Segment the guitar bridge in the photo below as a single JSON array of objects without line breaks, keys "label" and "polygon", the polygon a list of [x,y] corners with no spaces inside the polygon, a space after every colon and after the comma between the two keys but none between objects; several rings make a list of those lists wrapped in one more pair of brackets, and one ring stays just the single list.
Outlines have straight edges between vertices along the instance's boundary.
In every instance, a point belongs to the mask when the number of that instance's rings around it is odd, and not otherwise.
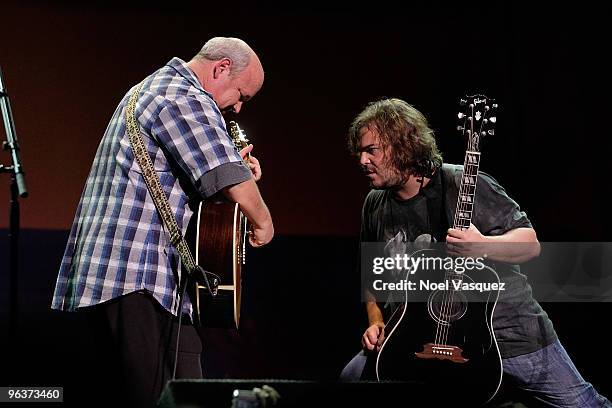
[{"label": "guitar bridge", "polygon": [[462,356],[463,351],[460,347],[449,345],[428,343],[423,346],[423,350],[420,352],[415,352],[416,357],[424,359],[428,359],[449,360],[456,363],[464,363],[470,360]]}]

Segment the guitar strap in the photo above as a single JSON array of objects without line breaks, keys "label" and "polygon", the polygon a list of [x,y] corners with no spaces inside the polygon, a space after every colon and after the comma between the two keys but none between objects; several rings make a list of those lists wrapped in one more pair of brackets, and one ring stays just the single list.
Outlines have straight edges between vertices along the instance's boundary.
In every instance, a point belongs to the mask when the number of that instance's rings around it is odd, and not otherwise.
[{"label": "guitar strap", "polygon": [[145,145],[135,113],[135,108],[139,95],[144,83],[144,80],[135,88],[128,101],[125,113],[126,127],[133,153],[136,160],[141,169],[144,180],[165,228],[169,235],[171,244],[177,249],[183,266],[187,270],[188,276],[193,278],[197,281],[205,284],[212,296],[216,296],[219,282],[216,277],[211,277],[212,287],[207,276],[211,273],[204,270],[195,262],[188,244],[183,235],[173,214],[166,195],[162,189],[159,177],[155,171],[154,167]]}]

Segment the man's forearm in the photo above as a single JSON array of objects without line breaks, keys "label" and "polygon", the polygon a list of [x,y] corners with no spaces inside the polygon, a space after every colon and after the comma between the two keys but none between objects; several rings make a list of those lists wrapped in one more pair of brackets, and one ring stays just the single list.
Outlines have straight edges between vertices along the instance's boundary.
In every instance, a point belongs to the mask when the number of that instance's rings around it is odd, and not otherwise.
[{"label": "man's forearm", "polygon": [[531,228],[517,228],[499,236],[487,236],[487,257],[492,260],[518,264],[523,263],[540,255],[540,246],[535,231]]},{"label": "man's forearm", "polygon": [[370,292],[366,291],[365,293],[366,297],[366,308],[369,324],[370,326],[375,325],[384,325],[384,321],[383,318],[382,313],[374,297]]},{"label": "man's forearm", "polygon": [[224,189],[223,190],[223,194],[230,200],[239,204],[242,211],[251,223],[257,227],[264,228],[273,222],[268,208],[262,198],[254,180],[251,179],[244,182],[230,186]]}]

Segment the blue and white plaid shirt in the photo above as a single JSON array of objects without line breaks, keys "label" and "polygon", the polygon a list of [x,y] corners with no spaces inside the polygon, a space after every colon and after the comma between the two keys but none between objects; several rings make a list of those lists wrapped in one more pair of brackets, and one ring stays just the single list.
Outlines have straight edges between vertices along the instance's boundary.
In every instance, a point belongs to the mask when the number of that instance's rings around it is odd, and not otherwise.
[{"label": "blue and white plaid shirt", "polygon": [[[52,308],[69,311],[96,304],[137,291],[148,291],[166,309],[176,315],[178,306],[177,283],[181,275],[179,255],[170,242],[134,157],[125,127],[125,110],[128,99],[135,86],[124,97],[114,113],[98,149],[80,201],[57,279]],[[193,213],[189,205],[212,195],[228,185],[239,183],[251,178],[251,171],[243,164],[239,154],[227,132],[225,122],[211,95],[204,90],[195,75],[181,59],[174,58],[165,66],[146,78],[135,111],[147,148],[179,226],[184,234]],[[191,315],[192,305],[186,297],[183,310]]]}]

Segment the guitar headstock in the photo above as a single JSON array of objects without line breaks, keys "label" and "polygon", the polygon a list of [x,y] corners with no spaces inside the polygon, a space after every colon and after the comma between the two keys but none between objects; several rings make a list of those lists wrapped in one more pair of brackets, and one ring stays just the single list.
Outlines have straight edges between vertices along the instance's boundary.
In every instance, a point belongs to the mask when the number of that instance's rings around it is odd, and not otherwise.
[{"label": "guitar headstock", "polygon": [[240,150],[248,146],[249,141],[246,137],[245,133],[235,121],[229,121],[228,126],[229,133],[236,147]]},{"label": "guitar headstock", "polygon": [[489,98],[483,95],[473,95],[461,98],[459,103],[462,109],[458,114],[458,119],[461,121],[457,128],[462,134],[468,138],[468,150],[478,152],[479,148],[480,138],[489,135],[494,135],[494,129],[496,122],[496,113],[498,105],[495,103],[495,99]]}]

